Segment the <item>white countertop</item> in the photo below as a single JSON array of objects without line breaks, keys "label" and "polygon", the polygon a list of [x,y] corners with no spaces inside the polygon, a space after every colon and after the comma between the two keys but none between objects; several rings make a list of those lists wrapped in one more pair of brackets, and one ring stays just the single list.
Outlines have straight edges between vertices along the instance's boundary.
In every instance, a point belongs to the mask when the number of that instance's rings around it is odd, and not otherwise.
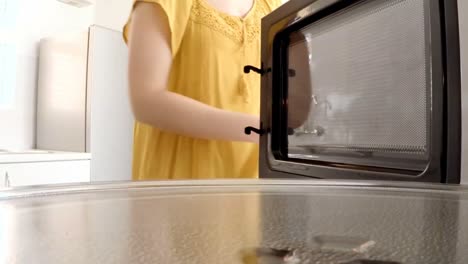
[{"label": "white countertop", "polygon": [[42,150],[25,150],[23,151],[0,151],[0,164],[13,163],[21,163],[38,162],[61,161],[84,160],[91,160],[91,153],[69,152],[52,151]]}]

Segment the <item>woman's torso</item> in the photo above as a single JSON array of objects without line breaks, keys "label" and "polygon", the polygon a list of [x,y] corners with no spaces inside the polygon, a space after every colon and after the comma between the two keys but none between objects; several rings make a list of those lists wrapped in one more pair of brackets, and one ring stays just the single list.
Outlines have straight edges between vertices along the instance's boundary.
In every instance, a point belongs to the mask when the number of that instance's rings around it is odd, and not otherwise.
[{"label": "woman's torso", "polygon": [[[165,7],[171,0],[145,0],[145,2],[153,2],[161,4],[166,11],[171,26],[172,40],[178,45],[171,45],[178,49],[174,54],[168,89],[173,92],[189,97],[211,106],[226,110],[258,115],[260,98],[260,80],[257,74],[245,75],[243,71],[243,65],[260,65],[260,19],[279,5],[279,0],[255,0],[251,10],[242,18],[226,14],[216,9],[205,0],[174,1],[180,6]],[[257,177],[258,148],[255,144],[238,142],[217,141],[191,138],[160,130],[151,126],[137,122],[135,125],[133,177],[137,180],[158,179],[215,178],[250,178]],[[187,11],[180,17],[172,16],[168,8],[176,8]],[[180,43],[174,38],[180,35]]]}]

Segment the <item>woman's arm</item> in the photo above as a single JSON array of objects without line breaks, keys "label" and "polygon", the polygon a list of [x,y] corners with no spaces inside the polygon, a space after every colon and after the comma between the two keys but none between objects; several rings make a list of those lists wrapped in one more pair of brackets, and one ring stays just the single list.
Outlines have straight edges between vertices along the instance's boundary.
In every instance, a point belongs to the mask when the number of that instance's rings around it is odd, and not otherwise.
[{"label": "woman's arm", "polygon": [[244,128],[248,126],[259,127],[259,120],[257,116],[222,110],[167,90],[168,78],[172,63],[171,42],[171,34],[166,15],[159,5],[146,3],[141,3],[136,6],[133,14],[129,39],[129,73],[130,97],[134,115],[137,120],[166,131],[197,138],[233,141],[258,142],[258,135],[245,135]]}]

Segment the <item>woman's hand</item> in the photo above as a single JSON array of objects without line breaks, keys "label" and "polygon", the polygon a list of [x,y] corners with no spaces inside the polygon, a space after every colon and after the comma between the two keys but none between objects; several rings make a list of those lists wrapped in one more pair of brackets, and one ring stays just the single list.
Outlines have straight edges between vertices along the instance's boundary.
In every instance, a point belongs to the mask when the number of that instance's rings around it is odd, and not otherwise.
[{"label": "woman's hand", "polygon": [[303,41],[290,47],[289,54],[289,68],[288,91],[288,98],[287,102],[288,110],[288,127],[294,129],[300,127],[307,121],[311,110],[312,92],[311,67],[309,61],[310,50],[307,42]]}]

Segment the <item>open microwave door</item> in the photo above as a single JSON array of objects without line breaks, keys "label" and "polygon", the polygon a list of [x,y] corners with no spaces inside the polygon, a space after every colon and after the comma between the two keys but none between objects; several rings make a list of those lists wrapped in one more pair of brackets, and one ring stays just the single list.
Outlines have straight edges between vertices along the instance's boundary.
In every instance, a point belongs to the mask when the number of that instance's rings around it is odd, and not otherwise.
[{"label": "open microwave door", "polygon": [[262,74],[260,177],[298,177],[446,182],[458,183],[460,174],[460,63],[456,53],[459,49],[456,1],[402,0],[362,0],[358,1],[322,0],[292,0],[262,20],[262,68],[256,70]]}]

